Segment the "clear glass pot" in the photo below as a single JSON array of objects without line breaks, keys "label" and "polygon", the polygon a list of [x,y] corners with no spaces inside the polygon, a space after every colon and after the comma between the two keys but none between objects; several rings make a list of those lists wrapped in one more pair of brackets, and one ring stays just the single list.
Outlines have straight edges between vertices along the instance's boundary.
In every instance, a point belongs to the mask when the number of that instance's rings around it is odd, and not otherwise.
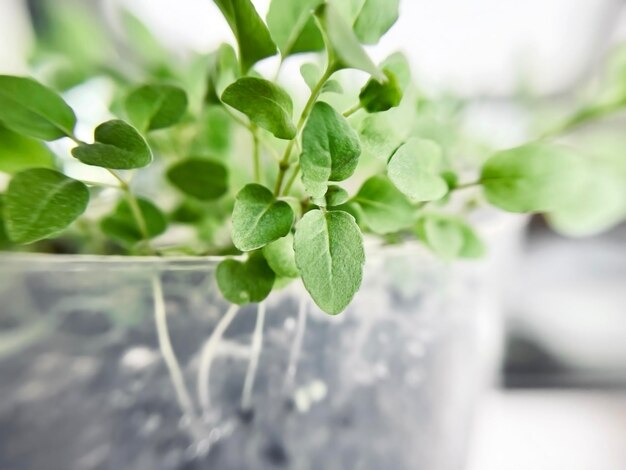
[{"label": "clear glass pot", "polygon": [[2,255],[0,262],[0,468],[8,470],[165,469],[259,470],[281,468],[309,470],[447,470],[462,468],[474,401],[486,375],[482,341],[478,330],[493,293],[493,272],[488,261],[445,265],[416,245],[370,249],[363,286],[346,312],[334,318],[320,312],[296,281],[273,294],[262,304],[230,309],[219,293],[214,278],[217,259],[172,259],[31,255]]}]

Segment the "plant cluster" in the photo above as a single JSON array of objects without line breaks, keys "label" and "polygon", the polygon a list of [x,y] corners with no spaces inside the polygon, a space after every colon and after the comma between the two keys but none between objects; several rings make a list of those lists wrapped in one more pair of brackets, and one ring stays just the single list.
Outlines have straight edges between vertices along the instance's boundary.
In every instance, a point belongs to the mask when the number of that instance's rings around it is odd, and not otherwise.
[{"label": "plant cluster", "polygon": [[[53,86],[66,89],[96,74],[111,76],[118,88],[110,109],[115,118],[97,125],[89,143],[76,136],[77,115],[56,90],[30,78],[0,75],[0,171],[10,174],[10,181],[0,200],[3,244],[13,248],[21,244],[45,244],[48,239],[79,241],[77,251],[162,255],[178,253],[225,255],[217,269],[217,282],[224,297],[233,304],[262,302],[274,288],[300,277],[315,303],[330,315],[344,310],[360,287],[365,259],[363,233],[379,236],[386,242],[399,242],[415,236],[443,259],[481,257],[485,246],[462,215],[446,210],[455,192],[471,188],[490,204],[505,211],[558,214],[581,210],[581,188],[594,184],[596,172],[582,155],[547,138],[492,153],[466,182],[450,147],[451,134],[438,139],[424,132],[419,120],[433,106],[412,84],[408,65],[400,52],[375,65],[363,45],[376,44],[397,20],[399,0],[272,0],[266,22],[261,18],[250,0],[214,0],[234,35],[237,47],[223,45],[210,54],[199,56],[183,72],[172,70],[144,28],[130,15],[124,16],[148,71],[138,85],[137,75],[96,60],[87,48],[80,57],[93,68],[72,70]],[[325,66],[313,62],[302,65],[300,73],[310,92],[307,101],[295,115],[292,94],[275,79],[264,77],[255,66],[263,60],[280,54],[280,67],[295,54],[316,53]],[[70,138],[75,143],[70,154],[82,164],[103,168],[115,178],[115,185],[68,176],[62,159],[55,157],[44,142]],[[178,225],[193,227],[200,243],[190,242],[181,247],[161,246],[153,240]],[[356,98],[337,78],[345,68],[366,76]],[[115,205],[100,216],[87,211],[90,200],[105,199],[116,190]],[[242,145],[241,131],[247,133],[250,144]],[[355,99],[354,105],[338,109],[348,99]],[[584,121],[584,116],[567,124],[566,128]],[[145,174],[149,184],[137,182]]]}]

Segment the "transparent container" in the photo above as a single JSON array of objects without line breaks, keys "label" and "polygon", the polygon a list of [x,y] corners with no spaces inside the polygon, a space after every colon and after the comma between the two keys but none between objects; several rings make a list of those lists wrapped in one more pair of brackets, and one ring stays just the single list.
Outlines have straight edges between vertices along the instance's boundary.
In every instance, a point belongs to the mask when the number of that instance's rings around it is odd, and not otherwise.
[{"label": "transparent container", "polygon": [[488,261],[447,265],[435,259],[417,245],[370,249],[362,288],[346,312],[334,317],[322,313],[309,299],[298,281],[272,294],[263,304],[243,307],[238,311],[228,306],[219,293],[214,278],[217,259],[169,259],[31,255],[0,255],[0,469],[7,470],[168,470],[172,469],[257,470],[286,468],[296,470],[454,470],[462,468],[475,401],[488,375],[479,320],[493,305],[493,264]]}]

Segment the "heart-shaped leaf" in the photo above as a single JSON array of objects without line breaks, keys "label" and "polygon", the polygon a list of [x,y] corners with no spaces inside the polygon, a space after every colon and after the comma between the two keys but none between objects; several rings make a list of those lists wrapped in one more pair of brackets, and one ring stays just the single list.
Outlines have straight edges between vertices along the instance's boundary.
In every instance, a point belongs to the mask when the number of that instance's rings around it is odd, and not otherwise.
[{"label": "heart-shaped leaf", "polygon": [[351,176],[356,169],[361,151],[358,135],[349,124],[346,119],[325,102],[318,102],[314,106],[303,132],[302,141],[303,150],[300,160],[302,171],[302,179],[307,191],[312,197],[320,198],[325,195],[329,181],[341,181]]},{"label": "heart-shaped leaf", "polygon": [[217,199],[224,195],[228,189],[228,172],[226,168],[222,163],[202,158],[188,158],[173,165],[167,172],[167,176],[170,182],[181,191],[186,194],[197,199],[205,201]]},{"label": "heart-shaped leaf", "polygon": [[347,202],[349,198],[349,195],[347,191],[339,186],[335,185],[330,185],[324,197],[325,201],[325,205],[329,207],[334,207],[339,206]]},{"label": "heart-shaped leaf", "polygon": [[277,276],[285,278],[295,278],[300,276],[295,261],[295,255],[293,245],[294,240],[293,236],[290,232],[288,235],[273,242],[267,245],[263,249],[263,253],[268,263]]},{"label": "heart-shaped leaf", "polygon": [[482,169],[481,180],[488,201],[499,208],[512,212],[551,212],[571,204],[580,197],[580,189],[584,183],[585,173],[583,162],[579,156],[566,147],[538,142],[499,152],[487,160]]},{"label": "heart-shaped leaf", "polygon": [[382,112],[399,105],[403,96],[403,92],[395,75],[391,71],[384,69],[383,71],[387,77],[387,81],[380,82],[371,78],[361,90],[359,96],[359,101],[362,108],[371,113]]},{"label": "heart-shaped leaf", "polygon": [[267,80],[254,77],[243,77],[227,87],[222,96],[224,102],[246,115],[255,124],[269,131],[277,137],[282,139],[291,140],[296,136],[296,129],[292,121],[293,103],[287,92],[277,85]]},{"label": "heart-shaped leaf", "polygon": [[145,130],[154,130],[169,127],[179,122],[183,116],[187,108],[188,102],[186,93],[181,88],[170,85],[162,85],[151,84],[141,86],[130,93],[126,100],[125,104],[126,110],[131,121],[138,129]]},{"label": "heart-shaped leaf", "polygon": [[0,75],[0,121],[8,128],[20,134],[43,140],[50,141],[72,135],[76,120],[74,112],[57,93],[32,79],[28,78],[4,75]]},{"label": "heart-shaped leaf", "polygon": [[0,172],[12,174],[30,168],[50,168],[54,167],[54,155],[43,142],[14,132],[0,125]]},{"label": "heart-shaped leaf", "polygon": [[281,52],[282,56],[286,57],[294,53],[317,51],[323,49],[324,45],[323,39],[312,14],[315,9],[324,0],[271,0],[267,16],[267,24],[271,34]]},{"label": "heart-shaped leaf", "polygon": [[386,80],[386,76],[382,72],[372,61],[359,42],[352,29],[341,14],[337,12],[332,4],[324,3],[318,7],[315,13],[321,28],[326,33],[327,47],[331,54],[330,60],[334,70],[339,70],[345,68],[352,68],[361,70],[369,74],[381,82]]},{"label": "heart-shaped leaf", "polygon": [[393,25],[397,21],[399,14],[399,6],[400,0],[365,0],[365,1],[354,23],[354,32],[361,43],[366,44],[376,44],[380,39]]},{"label": "heart-shaped leaf", "polygon": [[276,200],[271,191],[262,185],[256,184],[247,184],[237,195],[233,211],[232,222],[232,237],[234,245],[241,251],[251,251],[262,247],[271,242],[287,235],[291,229],[294,219],[294,212],[287,202]]},{"label": "heart-shaped leaf", "polygon": [[242,68],[242,72],[245,73],[258,61],[276,54],[276,47],[265,24],[258,14],[254,6],[250,0],[214,0],[227,21],[236,38],[239,48],[240,61]]},{"label": "heart-shaped leaf", "polygon": [[275,274],[272,270],[263,256],[259,253],[255,253],[250,255],[247,261],[243,262],[232,259],[223,260],[218,266],[216,272],[217,283],[220,290],[226,299],[235,304],[241,304],[261,302],[269,295],[273,287],[275,279]]},{"label": "heart-shaped leaf", "polygon": [[400,191],[410,198],[417,201],[431,201],[441,199],[448,191],[448,186],[445,180],[440,176],[442,161],[442,153],[440,147],[432,141],[416,138],[412,138],[395,152],[388,164],[387,170],[389,178]]},{"label": "heart-shaped leaf", "polygon": [[8,235],[14,242],[26,244],[55,235],[66,228],[85,211],[89,200],[89,193],[87,187],[82,183],[51,169],[34,168],[15,174],[8,187],[6,195],[4,213]]},{"label": "heart-shaped leaf", "polygon": [[380,234],[393,233],[413,225],[415,209],[401,192],[393,185],[389,179],[383,176],[373,176],[364,183],[353,200],[360,206],[362,219],[373,232]]},{"label": "heart-shaped leaf", "polygon": [[323,212],[319,210],[314,210],[305,214],[296,227],[294,243],[295,259],[304,284],[314,301],[321,309],[330,314],[337,314],[344,310],[360,287],[365,258],[361,233],[353,217],[346,212],[338,211]]},{"label": "heart-shaped leaf", "polygon": [[85,164],[112,169],[131,169],[144,167],[151,163],[152,159],[151,151],[144,139],[133,127],[121,120],[112,120],[101,124],[95,129],[94,137],[95,143],[91,144],[81,144],[72,150],[72,155]]}]

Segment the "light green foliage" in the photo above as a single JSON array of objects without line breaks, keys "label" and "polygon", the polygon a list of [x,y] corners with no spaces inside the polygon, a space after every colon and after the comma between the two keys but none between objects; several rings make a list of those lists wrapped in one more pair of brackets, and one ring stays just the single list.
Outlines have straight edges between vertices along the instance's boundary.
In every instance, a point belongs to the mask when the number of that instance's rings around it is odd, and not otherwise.
[{"label": "light green foliage", "polygon": [[138,18],[128,10],[121,8],[121,23],[125,35],[126,45],[132,49],[134,56],[152,70],[166,71],[169,73],[169,68],[168,59],[170,55],[168,50]]},{"label": "light green foliage", "polygon": [[54,160],[53,155],[46,145],[39,141],[13,132],[5,128],[0,125],[0,172],[12,174],[28,168],[50,168],[54,167]]},{"label": "light green foliage", "polygon": [[[323,74],[322,70],[316,65],[312,63],[305,63],[300,68],[300,72],[305,82],[310,89],[313,90]],[[340,83],[335,80],[328,80],[322,87],[321,93],[343,93],[343,89]]]},{"label": "light green foliage", "polygon": [[303,151],[300,160],[302,171],[302,180],[307,191],[312,197],[321,198],[326,192],[329,181],[343,181],[352,175],[356,168],[361,151],[358,136],[343,116],[342,116],[329,105],[323,102],[318,102],[314,106],[303,133],[302,142]]},{"label": "light green foliage", "polygon": [[[131,246],[143,240],[144,235],[127,199],[123,199],[118,204],[113,213],[101,220],[101,228],[104,233],[113,239],[127,246]],[[143,219],[145,224],[147,238],[153,238],[165,232],[167,225],[167,220],[161,210],[148,200],[141,198],[137,198],[137,202]]]},{"label": "light green foliage", "polygon": [[224,195],[228,189],[228,172],[226,168],[222,163],[203,158],[188,158],[177,163],[170,167],[167,172],[167,176],[170,182],[181,191],[186,194],[197,199],[205,201],[217,199]]},{"label": "light green foliage", "polygon": [[209,55],[208,60],[207,89],[205,95],[205,102],[209,104],[221,104],[220,97],[226,87],[241,76],[239,66],[235,50],[228,44],[221,44],[218,49]]},{"label": "light green foliage", "polygon": [[267,245],[263,249],[263,253],[268,263],[277,276],[285,278],[295,278],[299,277],[299,272],[295,261],[294,242],[294,237],[290,232],[288,235],[273,242]]},{"label": "light green foliage", "polygon": [[206,157],[219,157],[225,159],[231,149],[232,129],[233,128],[232,121],[228,114],[222,106],[212,105],[208,105],[205,109],[198,123],[199,131],[192,142],[190,152],[191,154]]},{"label": "light green foliage", "polygon": [[416,138],[412,138],[400,147],[393,155],[388,164],[387,172],[390,179],[399,190],[414,201],[431,201],[440,199],[448,192],[448,184],[440,175],[442,164],[442,155],[440,147],[432,141]]},{"label": "light green foliage", "polygon": [[399,8],[400,0],[365,0],[354,23],[354,30],[357,37],[362,44],[376,44],[380,39],[393,25],[397,21],[399,14]]},{"label": "light green foliage", "polygon": [[319,210],[307,212],[297,225],[294,243],[296,263],[301,274],[304,285],[317,305],[328,314],[338,314],[346,308],[360,287],[365,258],[361,233],[353,217],[342,211],[323,212]]},{"label": "light green foliage", "polygon": [[296,129],[292,121],[293,104],[289,94],[279,86],[267,80],[254,77],[244,77],[227,87],[222,96],[222,100],[227,104],[245,114],[255,124],[269,131],[277,137],[281,139],[291,140],[295,137]]},{"label": "light green foliage", "polygon": [[353,200],[360,206],[363,220],[369,229],[378,234],[392,233],[413,226],[415,209],[406,198],[393,184],[389,179],[383,176],[372,176],[361,187]]},{"label": "light green foliage", "polygon": [[401,90],[404,92],[410,84],[411,74],[410,66],[406,57],[402,52],[395,52],[386,58],[380,65],[383,70],[393,73]]},{"label": "light green foliage", "polygon": [[86,210],[89,199],[89,193],[85,185],[58,172],[50,169],[36,168],[25,170],[13,176],[6,194],[4,213],[7,232],[11,240],[17,243],[26,244],[56,235],[67,227]]},{"label": "light green foliage", "polygon": [[417,224],[416,231],[419,238],[438,256],[445,260],[452,260],[456,258],[477,258],[483,256],[485,252],[485,247],[482,241],[470,226],[461,219],[455,216],[439,214],[426,214],[419,219]]},{"label": "light green foliage", "polygon": [[131,122],[139,129],[144,130],[155,130],[169,127],[179,122],[183,116],[187,108],[188,103],[185,91],[176,86],[166,85],[148,84],[135,89],[128,96],[125,103],[126,109]]},{"label": "light green foliage", "polygon": [[31,137],[43,140],[52,141],[72,134],[76,122],[76,118],[73,111],[57,93],[32,79],[5,75],[0,75],[0,122],[6,127],[15,132]]},{"label": "light green foliage", "polygon": [[236,38],[239,48],[239,56],[242,72],[245,73],[257,62],[265,58],[270,57],[276,54],[276,47],[265,24],[263,22],[250,0],[213,0],[222,12]]},{"label": "light green foliage", "polygon": [[260,253],[254,253],[249,256],[248,260],[244,262],[233,259],[228,259],[224,260],[217,266],[216,277],[219,289],[227,300],[236,304],[242,304],[260,302],[266,298],[273,288],[275,280],[275,274],[272,270],[267,262]]},{"label": "light green foliage", "polygon": [[358,69],[370,74],[379,81],[384,81],[386,77],[378,67],[371,60],[359,42],[349,25],[341,15],[339,15],[332,4],[322,4],[316,11],[316,17],[318,18],[320,26],[324,31],[328,42],[327,47],[332,55],[333,67],[336,70],[347,68],[351,68]]},{"label": "light green foliage", "polygon": [[387,162],[393,153],[408,137],[408,131],[401,121],[402,116],[394,112],[395,110],[389,111],[366,116],[362,121],[360,125],[359,132],[360,139],[364,152],[382,161]]},{"label": "light green foliage", "polygon": [[499,152],[492,156],[483,167],[480,180],[487,198],[491,204],[510,212],[550,212],[568,205],[579,198],[581,185],[584,180],[584,169],[580,157],[568,148],[548,143],[538,142]]},{"label": "light green foliage", "polygon": [[313,12],[324,0],[272,0],[267,15],[267,25],[273,38],[281,52],[282,56],[286,57],[294,53],[317,51],[323,49],[324,45],[323,38],[313,18]]},{"label": "light green foliage", "polygon": [[80,144],[72,150],[73,156],[85,164],[112,169],[129,169],[145,167],[152,162],[152,154],[145,140],[133,127],[121,120],[112,120],[101,124],[94,131],[94,144]]},{"label": "light green foliage", "polygon": [[294,219],[294,214],[289,204],[283,201],[276,200],[270,190],[259,184],[247,184],[237,195],[232,217],[232,237],[234,245],[241,251],[251,251],[262,247],[271,242],[287,235],[292,227]]}]

